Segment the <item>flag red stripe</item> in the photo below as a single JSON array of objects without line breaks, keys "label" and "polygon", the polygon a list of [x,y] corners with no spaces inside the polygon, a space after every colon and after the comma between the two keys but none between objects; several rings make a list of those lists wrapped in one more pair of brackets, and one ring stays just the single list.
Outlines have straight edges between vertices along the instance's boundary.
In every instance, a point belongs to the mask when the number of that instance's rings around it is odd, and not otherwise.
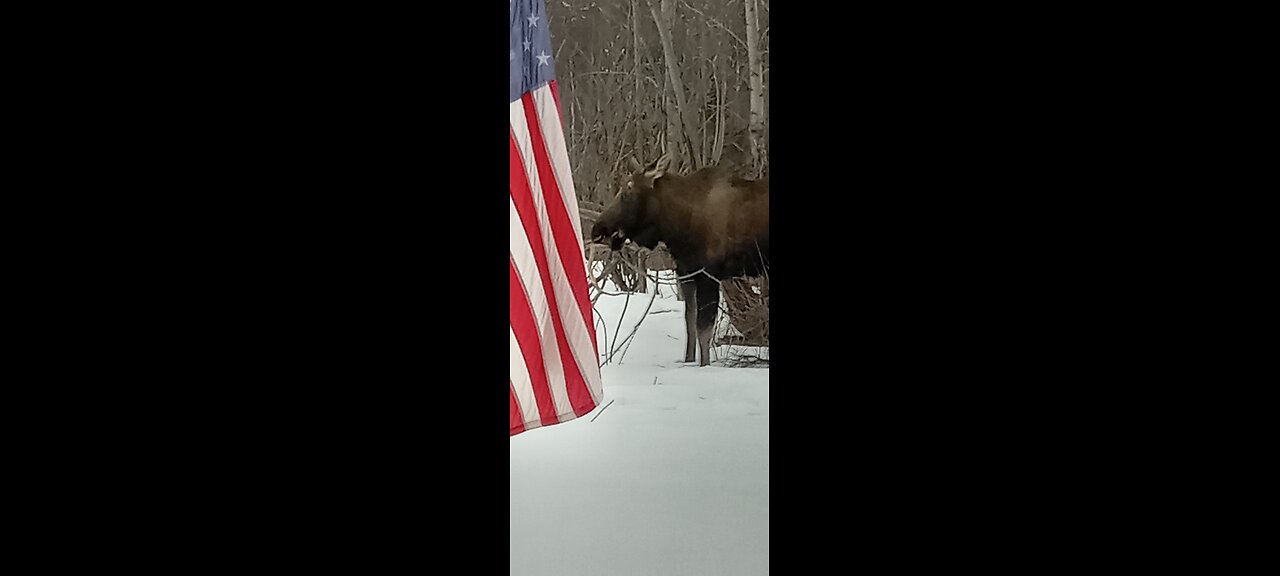
[{"label": "flag red stripe", "polygon": [[[593,314],[589,296],[589,284],[586,277],[586,270],[574,267],[568,271],[573,282],[574,294],[589,334],[595,357],[599,358],[598,345],[594,330]],[[562,226],[567,222],[568,234],[574,244],[561,246],[562,261],[564,252],[572,247],[572,251],[577,258],[585,262],[581,244],[582,240],[581,234],[574,226],[574,216],[570,215],[568,209],[564,204],[563,196],[557,187],[555,197],[555,205],[563,213]],[[546,85],[555,103],[555,115],[551,118],[538,117],[541,123],[551,123],[547,130],[562,131],[557,83],[553,80]],[[541,146],[546,142],[541,136],[541,125],[534,127],[532,119],[529,123],[531,132],[535,135],[535,146]],[[551,172],[550,159],[545,153],[539,159],[539,174]],[[553,150],[557,157],[568,155],[566,150]],[[526,117],[530,109],[530,105],[526,103]],[[532,94],[525,96],[532,103]],[[553,178],[552,183],[558,182]]]},{"label": "flag red stripe", "polygon": [[514,383],[509,382],[510,400],[510,420],[511,424],[510,435],[517,435],[525,430],[523,423],[523,414],[516,396],[514,388]]},{"label": "flag red stripe", "polygon": [[[558,117],[542,120],[535,105],[533,94],[527,93],[522,98],[542,194],[555,245],[593,347],[597,354],[591,361],[598,357],[592,320],[593,316],[588,295],[588,284],[581,247],[582,240],[573,227],[554,173],[552,169],[549,153],[542,135],[541,121],[558,122]],[[594,407],[594,401],[585,381],[579,377],[575,380],[567,380],[568,395],[576,413],[580,416]],[[557,124],[550,129],[560,129]]]},{"label": "flag red stripe", "polygon": [[[566,387],[574,413],[580,416],[594,408],[594,401],[591,397],[565,334],[553,285],[546,250],[538,224],[537,210],[523,165],[514,133],[510,134],[511,194],[524,230],[534,253],[541,281],[544,287],[552,320],[561,362],[564,368]],[[538,362],[542,360],[539,354]]]},{"label": "flag red stripe", "polygon": [[510,261],[510,323],[526,365],[531,381],[542,424],[547,425],[558,423],[557,412],[547,378],[541,344],[538,333],[536,320],[514,261]]}]

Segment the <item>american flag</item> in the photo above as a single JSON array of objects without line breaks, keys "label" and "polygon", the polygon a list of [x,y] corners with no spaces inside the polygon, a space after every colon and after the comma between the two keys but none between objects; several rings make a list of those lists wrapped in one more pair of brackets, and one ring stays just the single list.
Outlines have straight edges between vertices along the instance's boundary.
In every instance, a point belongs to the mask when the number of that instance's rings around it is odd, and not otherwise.
[{"label": "american flag", "polygon": [[510,435],[576,418],[593,410],[603,397],[580,220],[561,120],[544,0],[510,0],[510,332]]}]

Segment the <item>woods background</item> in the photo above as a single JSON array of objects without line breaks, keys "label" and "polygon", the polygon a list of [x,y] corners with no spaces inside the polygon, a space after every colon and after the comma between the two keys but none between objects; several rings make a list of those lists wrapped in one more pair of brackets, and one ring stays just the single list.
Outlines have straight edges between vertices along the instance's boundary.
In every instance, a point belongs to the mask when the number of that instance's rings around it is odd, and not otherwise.
[{"label": "woods background", "polygon": [[[619,190],[629,155],[646,164],[668,151],[672,157],[671,170],[684,175],[706,166],[723,165],[746,179],[769,174],[769,1],[761,0],[548,0],[548,12],[564,125],[584,234]],[[664,249],[649,251],[629,243],[620,253],[587,243],[595,301],[606,277],[622,292],[647,292],[651,284],[650,271],[671,269],[675,266]],[[722,336],[739,343],[768,346],[768,279],[738,279],[722,284],[721,314],[735,328]],[[654,296],[664,286],[653,286]]]},{"label": "woods background", "polygon": [[580,205],[590,219],[614,196],[628,154],[645,164],[669,150],[673,157],[672,169],[682,174],[723,162],[745,177],[758,177],[768,172],[769,1],[765,0],[548,0],[548,12],[570,158]]}]

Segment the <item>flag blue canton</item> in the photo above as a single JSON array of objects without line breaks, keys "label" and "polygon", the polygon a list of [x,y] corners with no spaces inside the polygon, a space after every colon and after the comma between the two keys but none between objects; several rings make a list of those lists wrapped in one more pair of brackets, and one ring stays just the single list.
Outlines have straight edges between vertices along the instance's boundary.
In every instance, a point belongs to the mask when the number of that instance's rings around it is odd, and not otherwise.
[{"label": "flag blue canton", "polygon": [[525,93],[533,90],[554,79],[554,63],[552,59],[551,39],[547,20],[544,0],[509,0],[510,12],[510,101],[515,102]]}]

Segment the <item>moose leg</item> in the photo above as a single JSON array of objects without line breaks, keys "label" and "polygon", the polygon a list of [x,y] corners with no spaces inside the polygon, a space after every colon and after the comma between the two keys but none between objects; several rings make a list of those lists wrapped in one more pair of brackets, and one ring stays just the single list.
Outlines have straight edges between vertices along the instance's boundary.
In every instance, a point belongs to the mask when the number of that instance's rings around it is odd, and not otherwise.
[{"label": "moose leg", "polygon": [[698,340],[701,355],[700,366],[707,366],[710,362],[710,346],[713,334],[720,296],[719,291],[720,287],[719,283],[707,276],[698,276],[696,280],[696,300],[698,312],[697,320]]},{"label": "moose leg", "polygon": [[698,313],[696,305],[696,286],[694,281],[690,280],[685,280],[680,282],[680,289],[683,297],[685,308],[686,334],[687,334],[685,356],[685,362],[694,362],[696,359],[696,344],[697,333],[696,328]]}]

